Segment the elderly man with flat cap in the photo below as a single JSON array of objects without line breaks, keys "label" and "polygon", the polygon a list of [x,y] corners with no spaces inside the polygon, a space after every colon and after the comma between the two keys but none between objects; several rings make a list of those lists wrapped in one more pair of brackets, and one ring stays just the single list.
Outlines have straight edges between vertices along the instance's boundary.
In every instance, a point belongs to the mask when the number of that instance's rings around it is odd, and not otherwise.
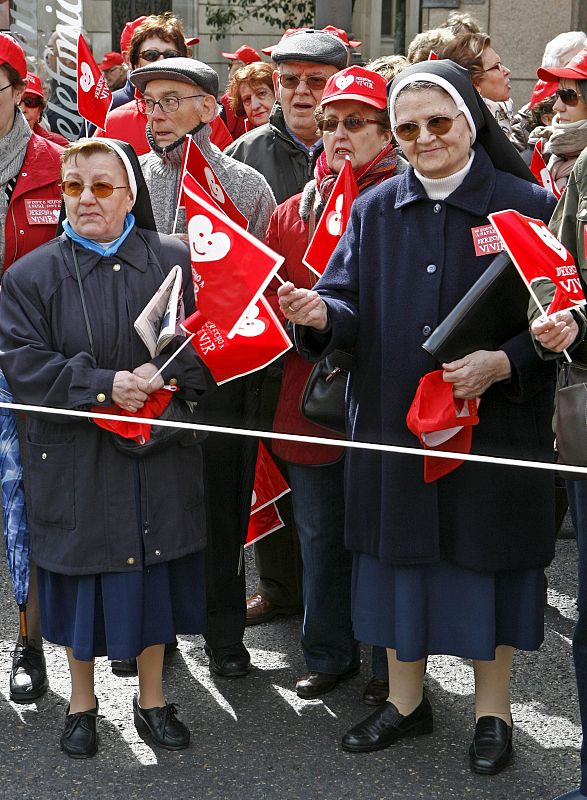
[{"label": "elderly man with flat cap", "polygon": [[[275,205],[273,194],[266,180],[253,168],[229,158],[210,142],[211,122],[220,111],[216,101],[219,80],[216,72],[202,61],[186,58],[171,58],[139,68],[131,73],[131,82],[142,93],[145,111],[148,117],[147,136],[152,151],[139,158],[151,197],[157,228],[160,233],[172,233],[178,193],[184,140],[189,135],[208,161],[224,189],[249,222],[249,232],[259,238],[263,237]],[[208,509],[208,541],[206,557],[208,576],[208,631],[206,637],[206,649],[213,673],[226,677],[246,675],[250,669],[250,656],[242,642],[245,624],[245,583],[241,547],[246,535],[252,494],[257,443],[254,438],[212,434],[203,443]],[[256,374],[226,383],[198,406],[202,421],[212,424],[240,427],[256,427],[258,396]],[[180,235],[186,232],[185,211],[181,209],[176,230]]]}]

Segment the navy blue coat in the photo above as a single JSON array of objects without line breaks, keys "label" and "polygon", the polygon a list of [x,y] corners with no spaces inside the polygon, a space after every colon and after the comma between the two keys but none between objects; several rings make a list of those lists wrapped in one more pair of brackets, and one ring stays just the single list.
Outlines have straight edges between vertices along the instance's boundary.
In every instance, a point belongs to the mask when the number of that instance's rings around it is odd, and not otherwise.
[{"label": "navy blue coat", "polygon": [[[406,173],[386,181],[355,201],[349,225],[317,287],[328,306],[330,332],[318,336],[305,327],[297,331],[302,354],[313,357],[339,347],[354,347],[353,368],[347,396],[349,429],[352,439],[415,447],[419,445],[404,421],[421,376],[440,367],[421,347],[427,335],[439,324],[488,266],[493,256],[475,256],[471,228],[488,223],[487,213],[509,208],[548,222],[555,200],[543,189],[495,169],[484,149],[478,145],[472,167],[462,184],[444,201],[430,201],[411,167]],[[423,564],[445,559],[474,570],[496,570],[540,567],[549,563],[554,554],[553,475],[549,472],[467,463],[432,484],[424,484],[422,458],[350,449],[347,456],[346,543],[349,550],[371,554],[385,562],[397,564]],[[480,422],[473,432],[473,453],[552,461],[553,368],[538,357],[527,332],[503,345],[513,367],[510,381],[495,384],[483,395],[479,412]]]},{"label": "navy blue coat", "polygon": [[[152,359],[132,324],[163,280],[152,252],[166,275],[175,263],[182,266],[184,299],[187,314],[195,310],[188,248],[173,237],[135,228],[113,256],[106,257],[78,247],[77,252],[96,356],[91,355],[69,239],[64,234],[18,260],[4,275],[0,300],[0,362],[16,402],[71,409],[110,405],[114,371],[132,369],[150,360],[161,366],[179,340],[169,345],[164,354]],[[27,466],[31,500],[27,508],[34,561],[54,573],[75,574],[134,571],[150,564],[169,561],[204,548],[206,539],[201,448],[189,432],[180,441],[141,460],[141,534],[137,527],[133,459],[115,449],[111,434],[87,419],[33,413],[27,416]],[[209,375],[190,346],[162,374],[167,384],[174,377],[185,399],[197,400],[212,385]]]}]

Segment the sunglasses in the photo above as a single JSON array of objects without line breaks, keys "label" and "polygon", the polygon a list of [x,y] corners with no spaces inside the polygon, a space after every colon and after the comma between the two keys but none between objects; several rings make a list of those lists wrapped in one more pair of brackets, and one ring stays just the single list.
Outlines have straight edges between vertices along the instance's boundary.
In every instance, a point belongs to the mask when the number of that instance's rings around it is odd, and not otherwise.
[{"label": "sunglasses", "polygon": [[114,186],[108,182],[98,181],[88,185],[75,180],[66,180],[61,182],[61,188],[64,193],[71,197],[80,197],[87,185],[95,197],[100,198],[105,198],[111,196],[115,189],[129,189],[128,185],[122,186]]},{"label": "sunglasses", "polygon": [[564,105],[572,107],[577,106],[580,96],[574,89],[566,88],[558,88],[555,93]]},{"label": "sunglasses", "polygon": [[30,96],[32,97],[23,97],[20,102],[20,104],[25,106],[28,108],[37,108],[42,105],[42,101],[40,97]]},{"label": "sunglasses", "polygon": [[356,131],[361,129],[368,124],[380,124],[377,120],[352,117],[348,117],[340,120],[334,117],[331,117],[320,120],[317,124],[320,131],[323,132],[334,133],[337,129],[339,124],[342,123],[346,131]]},{"label": "sunglasses", "polygon": [[301,82],[304,82],[311,91],[324,89],[327,82],[328,78],[319,76],[310,76],[302,78],[292,74],[279,74],[279,81],[282,87],[295,90]]},{"label": "sunglasses", "polygon": [[430,118],[427,122],[420,124],[412,122],[401,123],[394,128],[394,132],[397,138],[406,141],[412,141],[418,138],[421,128],[425,127],[430,134],[440,136],[448,133],[451,129],[455,120],[462,115],[462,111],[454,117],[444,116],[437,116]]},{"label": "sunglasses", "polygon": [[160,51],[156,49],[149,49],[143,51],[139,53],[140,58],[148,62],[154,62],[163,57],[164,59],[171,58],[175,58],[180,56],[180,53],[176,50],[172,50]]}]

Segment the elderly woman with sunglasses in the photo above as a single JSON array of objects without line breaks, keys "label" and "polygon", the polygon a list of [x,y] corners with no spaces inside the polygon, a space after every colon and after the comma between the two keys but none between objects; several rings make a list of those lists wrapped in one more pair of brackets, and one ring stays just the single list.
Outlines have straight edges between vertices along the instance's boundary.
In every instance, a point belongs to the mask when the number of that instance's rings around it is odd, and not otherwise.
[{"label": "elderly woman with sunglasses", "polygon": [[[292,493],[293,510],[302,552],[304,617],[301,641],[308,672],[296,683],[298,696],[308,699],[332,690],[342,680],[356,674],[359,664],[359,650],[353,634],[351,618],[351,555],[344,549],[344,451],[340,448],[275,440],[272,450],[285,464]],[[360,193],[405,170],[405,162],[398,158],[392,139],[386,100],[386,81],[382,76],[355,65],[330,77],[324,89],[321,104],[314,113],[325,145],[314,170],[315,178],[298,194],[278,206],[269,223],[266,242],[285,257],[279,277],[310,289],[318,278],[301,261],[317,222],[332,192],[338,173],[349,159]],[[311,423],[300,414],[300,401],[312,367],[295,352],[286,354],[280,393],[272,428],[277,432],[332,437],[332,432]],[[273,282],[269,296],[279,312],[276,293],[279,283]],[[387,688],[386,667],[382,683]]]},{"label": "elderly woman with sunglasses", "polygon": [[[496,456],[552,459],[552,369],[538,358],[528,331],[503,343],[500,349],[474,350],[460,359],[439,365],[422,347],[428,336],[488,267],[492,259],[475,246],[491,212],[509,208],[547,221],[554,206],[553,197],[532,182],[532,176],[473,87],[466,70],[446,59],[409,66],[392,81],[389,100],[392,128],[410,165],[406,173],[383,183],[355,201],[348,227],[315,291],[286,284],[278,289],[281,310],[295,324],[296,341],[304,354],[316,358],[336,348],[353,348],[353,365],[348,389],[347,428],[353,440],[413,447],[417,441],[407,428],[406,417],[422,376],[438,369],[450,402],[480,398],[472,451]],[[496,774],[511,762],[513,749],[509,683],[514,648],[537,650],[543,638],[543,568],[554,556],[552,475],[483,464],[444,462],[434,481],[415,457],[353,448],[346,456],[346,544],[353,554],[353,625],[356,638],[388,648],[390,700],[344,735],[341,746],[352,753],[387,748],[399,739],[433,732],[433,708],[423,686],[427,656],[441,653],[474,659],[476,727],[469,752],[469,766],[475,773]]]},{"label": "elderly woman with sunglasses", "polygon": [[[190,732],[164,697],[162,682],[164,644],[180,633],[201,633],[206,621],[204,560],[205,524],[201,451],[191,434],[136,459],[117,449],[113,435],[88,418],[31,414],[27,417],[28,469],[30,489],[29,527],[37,572],[43,637],[66,648],[71,680],[71,694],[60,744],[70,758],[91,758],[98,749],[94,662],[96,655],[122,660],[137,657],[140,689],[133,702],[134,723],[140,734],[159,747],[175,751],[189,746]],[[180,241],[156,233],[150,200],[136,156],[129,145],[113,140],[82,139],[64,151],[61,177],[66,215],[63,234],[22,259],[4,277],[0,302],[0,363],[17,402],[86,411],[114,406],[139,415],[152,392],[168,384],[176,386],[180,397],[197,401],[209,386],[209,376],[194,354],[185,349],[161,375],[156,374],[180,339],[174,339],[162,354],[152,359],[132,324],[175,264],[182,266],[185,312],[195,309],[188,250]]]},{"label": "elderly woman with sunglasses", "polygon": [[21,110],[31,129],[34,133],[55,143],[63,147],[67,146],[69,142],[65,137],[57,133],[51,131],[41,125],[41,122],[47,103],[44,96],[40,79],[37,75],[27,72],[26,83],[26,88],[23,94],[19,105]]}]

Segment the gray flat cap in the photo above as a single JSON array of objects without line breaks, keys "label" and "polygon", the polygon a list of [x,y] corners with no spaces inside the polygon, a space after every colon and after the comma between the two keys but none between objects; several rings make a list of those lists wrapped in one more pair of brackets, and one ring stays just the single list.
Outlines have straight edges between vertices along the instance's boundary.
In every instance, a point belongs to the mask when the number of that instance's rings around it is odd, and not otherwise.
[{"label": "gray flat cap", "polygon": [[132,71],[130,75],[131,82],[140,92],[144,93],[147,83],[153,80],[172,80],[198,86],[206,93],[217,97],[219,87],[219,77],[215,70],[203,62],[194,59],[183,57],[179,57],[160,60]]},{"label": "gray flat cap", "polygon": [[285,37],[271,50],[271,58],[276,63],[287,61],[305,61],[315,63],[322,63],[335,66],[340,70],[346,68],[349,58],[349,51],[342,41],[334,35],[320,30],[307,29]]}]

